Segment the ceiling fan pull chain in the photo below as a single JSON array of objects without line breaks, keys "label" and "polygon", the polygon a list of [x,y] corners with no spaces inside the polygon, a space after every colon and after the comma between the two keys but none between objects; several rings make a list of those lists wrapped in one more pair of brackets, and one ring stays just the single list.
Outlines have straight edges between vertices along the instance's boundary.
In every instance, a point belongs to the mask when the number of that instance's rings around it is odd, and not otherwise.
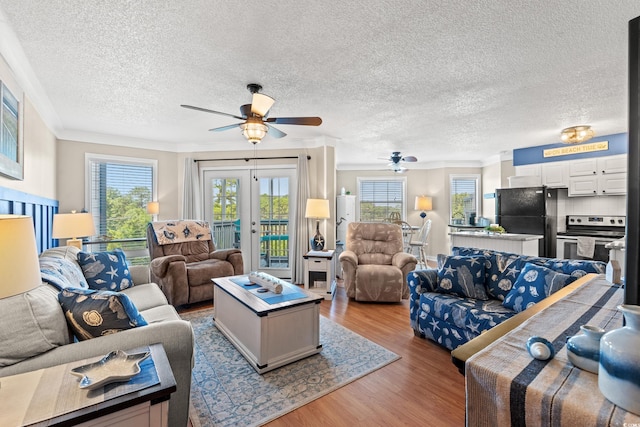
[{"label": "ceiling fan pull chain", "polygon": [[253,177],[256,182],[258,181],[257,174],[257,146],[255,143],[253,147],[254,149],[254,164]]}]

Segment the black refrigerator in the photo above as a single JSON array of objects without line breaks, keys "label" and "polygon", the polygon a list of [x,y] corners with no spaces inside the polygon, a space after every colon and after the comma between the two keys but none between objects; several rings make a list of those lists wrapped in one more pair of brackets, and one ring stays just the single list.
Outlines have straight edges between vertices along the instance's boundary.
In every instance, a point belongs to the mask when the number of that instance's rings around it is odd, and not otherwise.
[{"label": "black refrigerator", "polygon": [[544,187],[527,187],[523,188],[496,189],[496,222],[500,225],[509,233],[544,235],[539,242],[539,256],[554,258],[556,254],[557,208],[557,189],[551,189]]}]

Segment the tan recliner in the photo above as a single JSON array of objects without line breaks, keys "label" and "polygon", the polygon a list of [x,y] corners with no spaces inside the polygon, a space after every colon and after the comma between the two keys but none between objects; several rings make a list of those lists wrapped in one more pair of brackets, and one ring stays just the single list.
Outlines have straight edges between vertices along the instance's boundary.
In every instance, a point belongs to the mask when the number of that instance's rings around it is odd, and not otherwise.
[{"label": "tan recliner", "polygon": [[346,240],[346,250],[341,253],[339,259],[343,270],[344,284],[348,296],[358,301],[398,302],[409,297],[409,290],[406,280],[408,273],[416,268],[417,260],[415,256],[403,251],[403,235],[401,227],[397,224],[377,222],[351,222],[348,226]]},{"label": "tan recliner", "polygon": [[242,255],[240,249],[229,249],[217,250],[212,240],[208,222],[203,221],[181,220],[149,223],[147,227],[147,240],[151,260],[150,265],[151,280],[159,285],[171,305],[178,306],[213,299],[213,287],[212,278],[223,277],[243,274],[244,270]]}]

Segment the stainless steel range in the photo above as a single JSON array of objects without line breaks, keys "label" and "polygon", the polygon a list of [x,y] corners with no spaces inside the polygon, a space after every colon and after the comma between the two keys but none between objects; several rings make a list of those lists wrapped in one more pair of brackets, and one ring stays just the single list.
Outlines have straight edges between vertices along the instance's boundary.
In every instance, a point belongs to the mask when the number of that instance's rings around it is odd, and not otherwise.
[{"label": "stainless steel range", "polygon": [[[557,233],[557,250],[556,255],[558,258],[577,259],[593,259],[608,262],[609,258],[609,249],[605,248],[606,244],[619,239],[625,236],[626,222],[626,216],[571,215],[566,217],[566,231]],[[594,251],[591,257],[578,255],[578,248],[579,240],[584,237],[594,239]],[[584,239],[580,244],[588,244],[588,240]]]}]

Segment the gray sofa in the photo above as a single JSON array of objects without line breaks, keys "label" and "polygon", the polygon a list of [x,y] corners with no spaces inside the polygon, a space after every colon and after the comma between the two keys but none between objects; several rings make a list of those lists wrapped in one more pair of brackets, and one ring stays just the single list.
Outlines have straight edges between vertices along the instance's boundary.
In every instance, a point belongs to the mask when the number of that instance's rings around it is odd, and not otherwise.
[{"label": "gray sofa", "polygon": [[[58,289],[46,283],[24,294],[0,300],[0,341],[3,345],[0,351],[0,377],[31,371],[82,359],[102,356],[116,349],[125,350],[155,343],[162,343],[177,383],[177,391],[172,394],[169,404],[169,426],[187,426],[194,341],[193,331],[189,322],[181,320],[173,306],[169,305],[165,296],[155,283],[149,283],[149,272],[146,266],[138,266],[130,269],[134,286],[123,291],[138,309],[148,325],[84,341],[74,341],[58,299]],[[46,250],[41,256],[56,258],[65,258],[73,262],[82,271],[77,263],[78,248],[65,246]]]}]

